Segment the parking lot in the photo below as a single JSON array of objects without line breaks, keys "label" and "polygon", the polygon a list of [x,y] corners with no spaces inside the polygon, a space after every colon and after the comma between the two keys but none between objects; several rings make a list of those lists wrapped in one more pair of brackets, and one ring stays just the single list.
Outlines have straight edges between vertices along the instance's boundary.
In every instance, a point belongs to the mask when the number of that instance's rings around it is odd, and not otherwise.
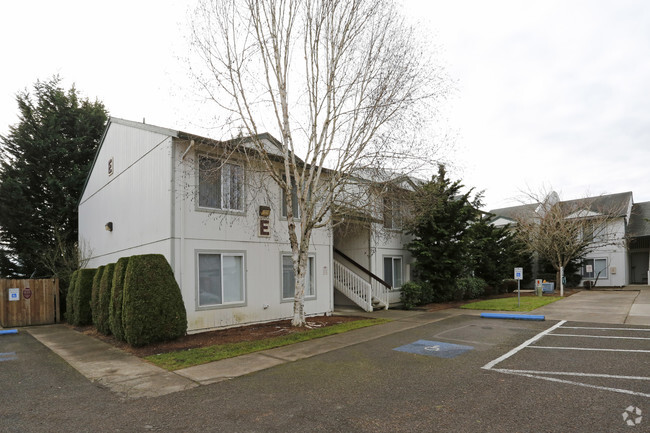
[{"label": "parking lot", "polygon": [[155,398],[122,399],[107,389],[95,386],[26,333],[0,340],[0,353],[15,353],[15,359],[0,362],[0,381],[5,384],[0,411],[0,430],[12,432],[65,431],[123,431],[334,432],[419,431],[428,432],[586,432],[650,431],[650,402],[648,382],[650,339],[650,327],[553,321],[541,322],[483,319],[473,316],[424,313],[410,319],[430,318],[438,321],[229,380]]}]

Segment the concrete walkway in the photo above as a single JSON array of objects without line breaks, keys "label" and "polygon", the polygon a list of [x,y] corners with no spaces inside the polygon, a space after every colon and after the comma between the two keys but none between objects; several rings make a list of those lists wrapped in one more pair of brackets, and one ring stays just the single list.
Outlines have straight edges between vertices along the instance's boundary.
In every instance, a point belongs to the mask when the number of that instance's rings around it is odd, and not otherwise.
[{"label": "concrete walkway", "polygon": [[549,304],[534,311],[534,314],[545,315],[547,320],[564,320],[600,323],[623,324],[650,325],[650,288],[646,286],[633,286],[617,290],[601,290],[581,291],[565,299]]},{"label": "concrete walkway", "polygon": [[421,311],[409,311],[389,310],[374,313],[373,317],[393,318],[392,322],[360,329],[347,333],[339,334],[196,366],[170,372],[148,363],[133,355],[127,353],[94,338],[80,333],[64,325],[52,325],[24,328],[30,334],[53,351],[90,380],[115,392],[125,398],[155,397],[233,378],[269,368],[281,364],[317,355],[445,319],[453,315],[465,313],[461,310],[457,312],[425,313]]}]

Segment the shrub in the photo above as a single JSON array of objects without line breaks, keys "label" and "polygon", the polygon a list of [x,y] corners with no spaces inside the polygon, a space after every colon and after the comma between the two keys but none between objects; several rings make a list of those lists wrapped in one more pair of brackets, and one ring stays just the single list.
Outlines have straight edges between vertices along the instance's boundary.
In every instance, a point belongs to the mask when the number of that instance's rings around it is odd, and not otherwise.
[{"label": "shrub", "polygon": [[92,315],[90,303],[92,294],[92,290],[93,280],[97,269],[81,269],[78,271],[77,282],[74,289],[73,307],[74,313],[74,319],[73,324],[77,326],[87,325],[92,323]]},{"label": "shrub", "polygon": [[131,346],[140,346],[160,341],[170,340],[185,335],[187,328],[187,321],[185,308],[179,286],[176,282],[171,268],[164,256],[159,254],[130,256],[127,266],[123,291],[123,322],[125,339]]},{"label": "shrub", "polygon": [[582,279],[581,275],[576,273],[572,273],[570,274],[565,274],[566,282],[566,287],[577,287],[579,286]]},{"label": "shrub", "polygon": [[455,295],[457,300],[472,299],[480,297],[485,291],[487,284],[482,278],[474,277],[461,277],[456,282],[457,289]]},{"label": "shrub", "polygon": [[99,292],[100,288],[101,280],[105,267],[104,265],[98,267],[95,274],[92,282],[91,299],[90,303],[91,307],[92,317],[92,324],[97,327],[97,317],[99,309]]},{"label": "shrub", "polygon": [[408,310],[422,303],[422,286],[418,283],[413,281],[409,281],[411,282],[404,283],[401,288],[401,300],[404,309]]},{"label": "shrub", "polygon": [[118,260],[114,268],[112,285],[111,289],[109,309],[109,319],[110,329],[113,335],[119,340],[124,341],[124,336],[122,320],[123,298],[123,291],[124,279],[129,258],[123,257]]},{"label": "shrub", "polygon": [[97,305],[96,321],[95,325],[98,331],[108,336],[110,333],[109,313],[111,293],[115,264],[112,263],[105,266],[101,277]]},{"label": "shrub", "polygon": [[513,292],[518,289],[518,285],[517,280],[513,279],[505,279],[501,281],[501,286],[500,290],[504,293],[509,293]]},{"label": "shrub", "polygon": [[73,303],[75,288],[77,284],[77,280],[79,271],[78,270],[73,272],[71,276],[66,298],[66,319],[68,323],[72,324],[74,321],[74,312]]}]

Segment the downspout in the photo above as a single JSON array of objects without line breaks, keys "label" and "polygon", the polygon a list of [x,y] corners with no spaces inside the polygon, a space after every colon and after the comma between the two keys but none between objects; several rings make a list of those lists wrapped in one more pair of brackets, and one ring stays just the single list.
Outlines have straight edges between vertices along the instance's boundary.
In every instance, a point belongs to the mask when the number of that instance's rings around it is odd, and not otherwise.
[{"label": "downspout", "polygon": [[186,169],[184,161],[185,157],[194,146],[194,140],[190,140],[190,144],[184,152],[181,157],[181,201],[180,224],[180,245],[179,260],[180,264],[179,279],[181,287],[182,287],[184,283],[183,276],[185,243],[185,224],[184,222],[186,209],[185,202],[185,197],[186,193],[185,189],[186,175]]}]

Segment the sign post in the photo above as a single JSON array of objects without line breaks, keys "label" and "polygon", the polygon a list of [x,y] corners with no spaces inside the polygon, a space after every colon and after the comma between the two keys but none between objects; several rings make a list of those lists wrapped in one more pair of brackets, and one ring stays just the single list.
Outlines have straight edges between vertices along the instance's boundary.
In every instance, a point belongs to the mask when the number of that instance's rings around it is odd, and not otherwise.
[{"label": "sign post", "polygon": [[523,278],[523,268],[521,267],[516,267],[518,268],[514,268],[514,279],[517,280],[518,286],[518,307],[520,307],[520,282]]}]

